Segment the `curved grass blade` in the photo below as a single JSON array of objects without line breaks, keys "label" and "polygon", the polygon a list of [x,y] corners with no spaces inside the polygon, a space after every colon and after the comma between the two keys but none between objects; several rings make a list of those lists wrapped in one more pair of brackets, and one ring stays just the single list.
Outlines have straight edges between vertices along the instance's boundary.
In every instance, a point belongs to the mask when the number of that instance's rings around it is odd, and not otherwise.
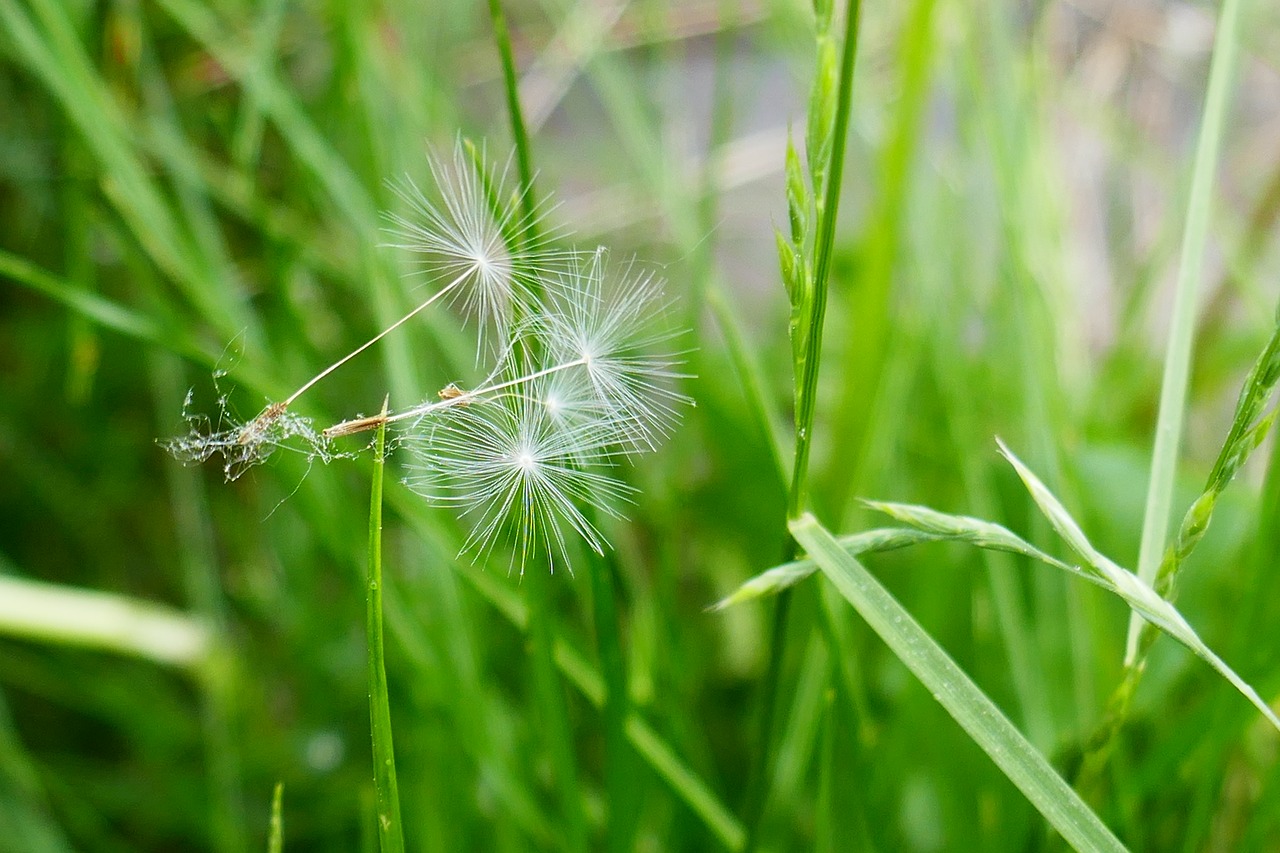
[{"label": "curved grass blade", "polygon": [[[708,612],[717,612],[734,605],[776,594],[802,581],[818,570],[816,565],[810,558],[785,563],[767,570],[746,581],[733,592],[707,608]],[[947,537],[924,530],[908,528],[879,528],[839,538],[837,542],[852,555],[857,556],[863,553],[889,551],[924,542],[937,541]]]},{"label": "curved grass blade", "polygon": [[965,730],[1062,836],[1077,849],[1095,851],[1124,851],[1125,847],[983,692],[875,578],[808,512],[789,524],[792,535],[808,552],[827,578]]},{"label": "curved grass blade", "polygon": [[1122,568],[1093,547],[1079,526],[1048,488],[998,439],[1001,452],[1014,467],[1038,506],[1054,528],[1096,571],[1104,586],[1125,600],[1135,614],[1147,620],[1184,645],[1208,663],[1243,695],[1280,731],[1280,719],[1259,694],[1207,646],[1176,608],[1157,593],[1151,585],[1137,575]]},{"label": "curved grass blade", "polygon": [[114,652],[151,660],[161,664],[197,669],[216,657],[215,639],[202,620],[167,607],[116,594],[0,575],[0,635],[10,636]]}]

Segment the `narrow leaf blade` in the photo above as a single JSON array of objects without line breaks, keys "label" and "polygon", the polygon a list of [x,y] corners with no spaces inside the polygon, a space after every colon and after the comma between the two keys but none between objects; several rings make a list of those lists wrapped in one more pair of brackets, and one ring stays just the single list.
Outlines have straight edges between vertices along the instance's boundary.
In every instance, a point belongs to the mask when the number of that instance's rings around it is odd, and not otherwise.
[{"label": "narrow leaf blade", "polygon": [[791,533],[840,592],[975,741],[1063,837],[1077,849],[1097,851],[1123,851],[1125,847],[990,700],[861,564],[841,547],[838,541],[808,512],[790,523]]}]

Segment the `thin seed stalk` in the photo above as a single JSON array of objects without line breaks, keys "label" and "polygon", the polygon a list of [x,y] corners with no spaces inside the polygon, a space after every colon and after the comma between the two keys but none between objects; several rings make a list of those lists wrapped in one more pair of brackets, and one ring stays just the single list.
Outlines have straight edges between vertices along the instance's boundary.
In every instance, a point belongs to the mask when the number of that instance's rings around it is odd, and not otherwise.
[{"label": "thin seed stalk", "polygon": [[521,202],[528,221],[534,221],[534,202],[532,162],[528,135],[519,98],[518,82],[509,30],[500,0],[489,0],[489,7],[492,20],[496,48],[501,62],[505,96],[516,155],[521,191]]},{"label": "thin seed stalk", "polygon": [[825,181],[825,197],[819,212],[819,233],[815,248],[815,260],[812,301],[803,374],[797,386],[796,447],[792,480],[788,503],[788,520],[799,518],[807,506],[808,474],[822,340],[827,302],[827,294],[841,186],[843,163],[850,111],[861,0],[850,0],[847,10],[836,115],[831,148],[831,159]]}]

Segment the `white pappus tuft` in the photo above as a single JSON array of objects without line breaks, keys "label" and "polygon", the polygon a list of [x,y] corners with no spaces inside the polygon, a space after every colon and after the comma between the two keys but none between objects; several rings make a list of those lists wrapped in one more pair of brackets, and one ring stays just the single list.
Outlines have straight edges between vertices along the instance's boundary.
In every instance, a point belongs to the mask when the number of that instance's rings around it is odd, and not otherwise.
[{"label": "white pappus tuft", "polygon": [[508,542],[521,575],[529,562],[544,556],[553,572],[557,563],[570,567],[566,535],[574,533],[600,554],[606,546],[605,538],[581,507],[588,506],[614,518],[620,517],[618,505],[629,501],[635,490],[614,476],[612,471],[618,452],[613,432],[607,422],[577,409],[571,416],[547,402],[559,399],[551,386],[564,386],[551,375],[520,381],[503,391],[437,410],[419,421],[406,440],[415,459],[414,472],[406,484],[434,503],[459,507],[473,527],[462,549],[479,560],[487,557],[501,539]]},{"label": "white pappus tuft", "polygon": [[585,260],[578,256],[554,278],[543,310],[533,318],[533,332],[547,354],[548,363],[582,364],[582,377],[601,410],[606,411],[616,427],[618,442],[630,451],[654,450],[670,433],[680,418],[680,409],[693,401],[676,390],[675,382],[688,376],[680,371],[680,353],[666,349],[679,334],[664,327],[666,305],[661,278],[628,263],[606,291],[608,272],[605,250],[599,248]]},{"label": "white pappus tuft", "polygon": [[482,345],[488,324],[497,334],[499,342],[506,338],[513,313],[532,302],[540,280],[559,265],[568,252],[554,248],[556,229],[547,229],[545,220],[555,206],[547,204],[526,205],[524,195],[506,187],[511,160],[496,174],[486,170],[483,151],[459,140],[450,159],[429,156],[428,161],[436,193],[431,198],[408,175],[390,186],[408,207],[405,213],[387,213],[392,241],[386,244],[421,256],[422,271],[437,287],[437,297],[447,295],[450,301],[460,303],[464,313],[479,317]]}]

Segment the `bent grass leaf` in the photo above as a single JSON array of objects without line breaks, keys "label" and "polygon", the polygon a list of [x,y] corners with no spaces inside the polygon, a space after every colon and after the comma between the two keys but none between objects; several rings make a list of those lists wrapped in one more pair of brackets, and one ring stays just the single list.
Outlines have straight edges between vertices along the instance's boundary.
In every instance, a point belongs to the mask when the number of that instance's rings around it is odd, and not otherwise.
[{"label": "bent grass leaf", "polygon": [[1097,571],[1105,586],[1125,601],[1133,611],[1181,643],[1209,664],[1244,696],[1280,731],[1280,719],[1254,689],[1209,648],[1175,607],[1157,594],[1150,584],[1116,564],[1092,546],[1072,517],[1045,485],[998,439],[1001,452],[1014,467],[1044,515],[1064,539]]},{"label": "bent grass leaf", "polygon": [[792,534],[834,586],[992,760],[1060,834],[1077,849],[1096,851],[1122,851],[1126,848],[997,707],[880,583],[808,512],[789,524]]},{"label": "bent grass leaf", "polygon": [[[804,580],[818,570],[812,559],[803,559],[786,563],[767,570],[746,581],[730,594],[707,608],[708,612],[718,612],[732,606],[778,593]],[[855,557],[863,553],[890,551],[925,542],[936,541],[947,537],[925,530],[906,528],[878,528],[843,537],[837,540],[846,551]]]}]

